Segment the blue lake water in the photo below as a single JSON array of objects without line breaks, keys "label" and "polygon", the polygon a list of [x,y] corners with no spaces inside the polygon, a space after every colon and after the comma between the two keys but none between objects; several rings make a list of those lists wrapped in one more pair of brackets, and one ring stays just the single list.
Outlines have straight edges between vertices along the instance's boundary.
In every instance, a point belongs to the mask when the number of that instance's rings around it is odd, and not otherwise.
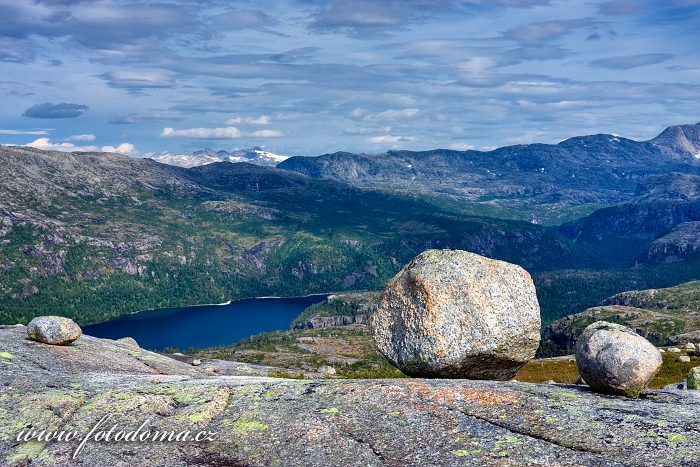
[{"label": "blue lake water", "polygon": [[275,298],[260,298],[239,300],[227,305],[211,305],[149,310],[124,316],[111,321],[82,327],[84,334],[98,337],[114,339],[125,337],[133,337],[143,349],[161,350],[167,347],[173,347],[183,350],[229,344],[234,343],[246,337],[263,332],[287,329],[293,320],[306,308],[312,304],[324,301],[328,295],[315,295],[307,297]]}]

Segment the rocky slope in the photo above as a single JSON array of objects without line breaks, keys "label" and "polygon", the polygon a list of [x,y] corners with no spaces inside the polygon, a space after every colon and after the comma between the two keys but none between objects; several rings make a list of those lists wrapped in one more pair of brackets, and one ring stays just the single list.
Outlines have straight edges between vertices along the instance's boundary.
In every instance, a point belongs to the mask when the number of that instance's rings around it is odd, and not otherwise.
[{"label": "rocky slope", "polygon": [[61,313],[84,323],[107,319],[118,314],[145,308],[219,302],[252,295],[299,295],[336,290],[380,288],[405,262],[426,248],[452,246],[521,264],[532,271],[585,264],[594,261],[589,251],[572,248],[572,243],[553,230],[525,223],[471,216],[442,205],[418,199],[366,191],[285,171],[246,164],[220,163],[186,169],[111,154],[57,153],[24,148],[2,147],[0,157],[0,323],[27,322],[34,314]]},{"label": "rocky slope", "polygon": [[649,177],[637,186],[635,197],[629,202],[598,210],[587,216],[561,226],[559,230],[574,242],[608,255],[613,255],[624,264],[632,262],[667,262],[683,260],[694,256],[699,248],[697,238],[692,237],[696,222],[700,221],[700,176],[675,173]]},{"label": "rocky slope", "polygon": [[360,292],[336,294],[331,295],[323,302],[312,305],[293,321],[290,328],[297,329],[320,329],[330,327],[344,326],[357,324],[362,325],[366,324],[371,313],[377,309],[381,292],[376,291],[372,292]]},{"label": "rocky slope", "polygon": [[669,128],[653,140],[640,142],[613,135],[604,134],[572,138],[555,145],[535,144],[503,147],[489,152],[438,150],[420,152],[395,151],[374,155],[341,152],[314,157],[293,157],[281,163],[278,167],[316,177],[349,182],[358,186],[434,194],[448,194],[477,203],[487,212],[495,207],[511,210],[511,214],[535,221],[553,221],[566,218],[566,214],[581,213],[580,208],[614,204],[631,200],[638,182],[649,175],[673,172],[700,173],[700,125],[683,125]]},{"label": "rocky slope", "polygon": [[697,176],[670,174],[646,180],[637,193],[638,201],[602,210],[579,221],[557,228],[517,221],[473,215],[475,204],[438,196],[421,196],[362,189],[343,183],[245,163],[218,163],[187,169],[112,154],[47,152],[29,148],[1,147],[0,161],[0,323],[26,322],[37,314],[63,314],[84,324],[103,320],[138,309],[220,302],[254,295],[298,295],[335,291],[382,288],[403,264],[425,249],[453,247],[518,264],[533,273],[544,322],[584,309],[621,290],[667,286],[700,277],[700,263],[692,227],[697,220]]},{"label": "rocky slope", "polygon": [[579,313],[567,316],[550,324],[544,331],[544,340],[556,347],[560,353],[570,353],[584,328],[596,321],[607,321],[626,325],[632,328],[638,333],[657,345],[674,345],[689,342],[700,342],[700,282],[696,281],[665,289],[654,289],[623,292],[606,299],[603,306],[591,308]]},{"label": "rocky slope", "polygon": [[[694,391],[654,391],[642,400],[598,396],[579,386],[541,385],[523,383],[456,380],[282,380],[249,375],[213,374],[203,366],[195,367],[121,343],[83,336],[69,347],[56,347],[25,340],[25,327],[0,327],[0,416],[4,422],[0,430],[0,458],[4,465],[145,465],[198,466],[306,465],[310,466],[401,465],[548,465],[573,466],[692,465],[700,455],[700,412],[694,409],[700,400]],[[213,442],[182,443],[87,442],[74,462],[71,458],[82,437],[107,413],[121,429],[134,430],[147,420],[146,430],[183,430],[217,432]],[[75,430],[79,437],[71,442],[15,442],[18,431],[31,425],[38,428]]]}]

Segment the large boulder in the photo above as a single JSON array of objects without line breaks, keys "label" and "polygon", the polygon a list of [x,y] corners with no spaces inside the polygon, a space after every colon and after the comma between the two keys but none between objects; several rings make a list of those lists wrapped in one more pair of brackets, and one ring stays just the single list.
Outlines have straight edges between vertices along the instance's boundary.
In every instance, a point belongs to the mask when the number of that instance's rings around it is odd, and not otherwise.
[{"label": "large boulder", "polygon": [[655,346],[628,327],[618,324],[602,321],[598,321],[588,326],[580,336],[576,346],[576,365],[581,375],[592,389],[598,392],[631,397],[637,397],[647,386],[659,370],[662,364],[662,355]]},{"label": "large boulder", "polygon": [[71,343],[80,337],[82,333],[81,328],[72,320],[68,318],[56,316],[41,316],[33,319],[28,325],[27,330],[27,334],[30,339],[47,344],[58,345],[66,345]]},{"label": "large boulder", "polygon": [[391,279],[381,297],[379,306],[369,321],[378,350],[407,375],[423,377],[486,379],[507,380],[513,378],[519,369],[536,354],[540,338],[540,312],[534,285],[529,274],[522,267],[460,250],[429,250],[420,254]]}]

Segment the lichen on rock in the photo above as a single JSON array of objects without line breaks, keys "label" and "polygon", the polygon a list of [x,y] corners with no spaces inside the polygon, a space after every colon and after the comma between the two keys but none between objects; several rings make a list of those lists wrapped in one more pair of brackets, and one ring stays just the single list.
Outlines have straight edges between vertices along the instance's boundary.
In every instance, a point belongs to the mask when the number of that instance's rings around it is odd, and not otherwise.
[{"label": "lichen on rock", "polygon": [[391,279],[381,297],[379,307],[370,320],[374,338],[381,353],[406,374],[413,376],[504,380],[511,379],[524,364],[534,357],[540,338],[540,313],[534,285],[529,274],[519,266],[458,250],[429,250],[420,254]]},{"label": "lichen on rock", "polygon": [[66,345],[71,343],[78,339],[82,333],[81,328],[72,320],[68,318],[57,316],[42,316],[32,319],[27,328],[27,334],[30,339],[40,342],[53,345]]},{"label": "lichen on rock", "polygon": [[602,321],[598,321],[588,326],[580,336],[576,346],[576,365],[581,375],[591,388],[599,392],[634,397],[638,397],[644,390],[659,370],[663,362],[661,354],[655,346],[628,327],[618,324]]}]

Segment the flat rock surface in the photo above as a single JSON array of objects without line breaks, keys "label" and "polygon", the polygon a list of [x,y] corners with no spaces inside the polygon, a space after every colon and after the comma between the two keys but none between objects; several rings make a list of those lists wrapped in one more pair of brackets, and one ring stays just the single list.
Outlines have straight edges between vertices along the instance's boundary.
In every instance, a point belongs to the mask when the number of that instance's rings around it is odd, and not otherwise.
[{"label": "flat rock surface", "polygon": [[[485,381],[404,379],[396,380],[287,380],[253,376],[209,376],[205,359],[200,367],[112,341],[83,336],[70,346],[56,347],[25,340],[25,327],[0,327],[0,465],[60,466],[64,465],[159,466],[253,466],[262,465],[351,466],[537,465],[556,466],[694,465],[700,457],[700,393],[689,391],[654,391],[639,400],[592,394],[585,387]],[[216,431],[215,441],[195,443],[87,442],[75,461],[71,457],[80,440],[18,443],[15,435],[24,427],[75,430],[83,437],[107,413],[121,429],[134,430],[147,420],[147,429]]]}]

